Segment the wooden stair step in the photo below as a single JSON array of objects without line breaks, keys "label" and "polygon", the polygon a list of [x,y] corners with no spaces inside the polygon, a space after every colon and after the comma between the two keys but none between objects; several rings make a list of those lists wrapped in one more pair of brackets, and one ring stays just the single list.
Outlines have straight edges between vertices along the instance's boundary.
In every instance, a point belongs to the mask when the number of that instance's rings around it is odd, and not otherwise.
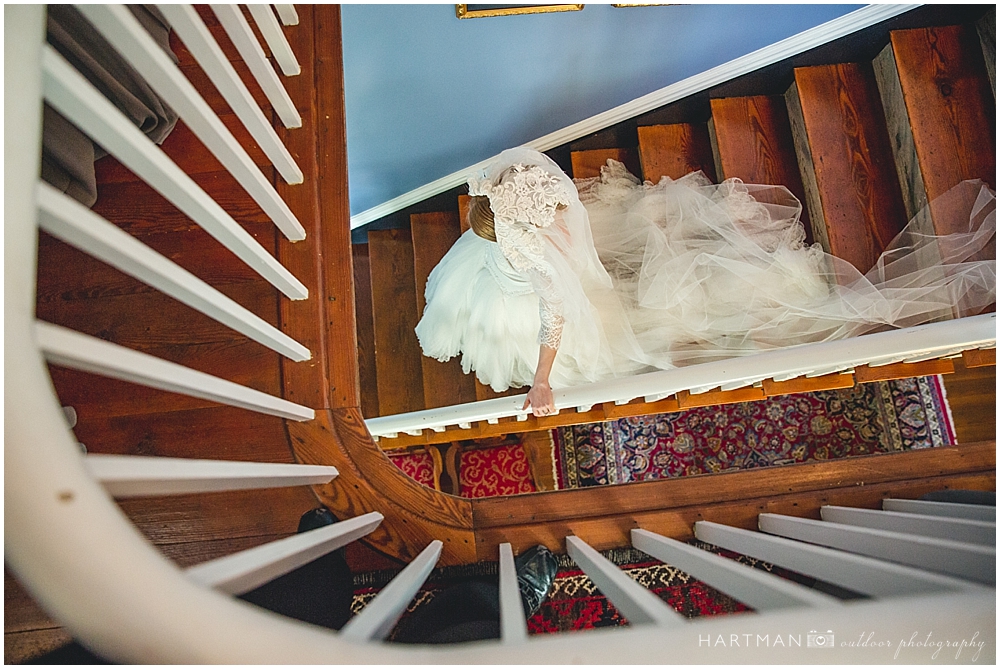
[{"label": "wooden stair step", "polygon": [[[424,292],[429,274],[458,239],[460,235],[459,215],[455,212],[434,212],[410,215],[413,254],[415,294],[418,316],[423,314],[425,303]],[[459,357],[443,362],[421,355],[421,361],[425,408],[433,408],[475,401],[476,395],[473,376],[463,373]]]},{"label": "wooden stair step", "polygon": [[[472,373],[476,401],[509,396],[526,392],[524,389],[512,389],[499,393],[493,391],[491,387],[483,384]],[[468,219],[468,215],[471,198],[467,195],[459,195],[458,200],[460,229],[463,234],[469,229]]]},{"label": "wooden stair step", "polygon": [[806,199],[800,171],[797,163],[793,138],[785,101],[779,96],[750,96],[742,97],[711,99],[712,116],[709,122],[719,179],[738,178],[748,184],[770,184],[786,186],[803,204],[802,221],[806,229],[807,243],[812,243],[810,219],[805,205]]},{"label": "wooden stair step", "polygon": [[368,244],[352,244],[355,304],[355,317],[358,349],[357,353],[359,373],[359,387],[362,415],[367,418],[379,416],[378,391],[375,351],[375,340],[373,320],[373,306],[371,276],[371,269]]},{"label": "wooden stair step", "polygon": [[601,168],[607,164],[607,160],[612,159],[624,164],[629,171],[636,176],[641,178],[640,165],[638,150],[634,148],[611,148],[607,149],[596,149],[576,151],[571,151],[571,162],[572,178],[579,179],[599,177],[601,173]]},{"label": "wooden stair step", "polygon": [[941,27],[892,31],[890,42],[873,63],[888,122],[908,216],[912,218],[929,202],[934,231],[938,234],[954,233],[963,216],[955,216],[966,203],[934,200],[966,179],[982,179],[995,189],[995,101],[974,26],[953,25]]},{"label": "wooden stair step", "polygon": [[795,80],[785,96],[812,224],[814,238],[827,252],[851,263],[862,273],[867,272],[887,245],[905,225],[907,218],[895,169],[884,113],[871,67],[867,64],[844,63],[795,69]]},{"label": "wooden stair step", "polygon": [[674,179],[678,179],[691,172],[702,170],[714,182],[718,176],[714,161],[708,127],[703,124],[694,124],[683,123],[637,127],[643,179],[657,184],[664,176]]},{"label": "wooden stair step", "polygon": [[379,412],[382,416],[424,409],[421,353],[414,329],[418,321],[414,279],[414,255],[410,232],[404,229],[393,229],[368,232],[373,319]]}]

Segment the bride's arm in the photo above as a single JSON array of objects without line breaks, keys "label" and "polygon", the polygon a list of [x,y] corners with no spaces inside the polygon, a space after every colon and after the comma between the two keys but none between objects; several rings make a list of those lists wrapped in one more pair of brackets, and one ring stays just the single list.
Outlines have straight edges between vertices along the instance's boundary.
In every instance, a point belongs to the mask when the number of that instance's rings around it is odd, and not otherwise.
[{"label": "bride's arm", "polygon": [[541,343],[539,353],[539,358],[533,382],[522,409],[526,409],[530,406],[533,414],[537,416],[555,414],[554,400],[552,391],[549,385],[549,377],[556,354],[558,350]]}]

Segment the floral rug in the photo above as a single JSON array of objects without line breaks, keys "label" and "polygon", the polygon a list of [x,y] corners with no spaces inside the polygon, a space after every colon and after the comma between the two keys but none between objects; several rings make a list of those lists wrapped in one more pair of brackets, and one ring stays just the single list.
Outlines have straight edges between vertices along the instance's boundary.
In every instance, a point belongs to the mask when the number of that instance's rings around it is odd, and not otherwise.
[{"label": "floral rug", "polygon": [[[538,612],[526,621],[531,635],[626,625],[627,621],[567,555],[558,555],[559,567],[552,590]],[[750,611],[748,607],[672,566],[667,565],[635,549],[625,548],[600,551],[603,555],[685,617],[693,617]],[[449,586],[470,578],[497,581],[497,562],[483,562],[465,566],[440,568],[433,571],[408,607],[403,617],[409,616]],[[357,615],[398,572],[387,570],[356,575],[352,612]],[[759,568],[811,585],[814,581],[751,558],[724,551],[708,544],[694,542],[697,546]]]},{"label": "floral rug", "polygon": [[674,413],[622,419],[611,422],[564,427],[552,431],[559,489],[614,484],[752,468],[949,445],[955,443],[954,429],[940,376],[933,376],[857,385],[853,388],[782,396],[754,402],[697,408]]},{"label": "floral rug", "polygon": [[[528,459],[520,443],[486,448],[475,448],[463,449],[459,456],[460,497],[473,498],[512,495],[537,491],[531,476]],[[416,451],[397,455],[389,454],[390,460],[406,474],[423,485],[434,488],[433,465],[430,454],[425,451]]]}]

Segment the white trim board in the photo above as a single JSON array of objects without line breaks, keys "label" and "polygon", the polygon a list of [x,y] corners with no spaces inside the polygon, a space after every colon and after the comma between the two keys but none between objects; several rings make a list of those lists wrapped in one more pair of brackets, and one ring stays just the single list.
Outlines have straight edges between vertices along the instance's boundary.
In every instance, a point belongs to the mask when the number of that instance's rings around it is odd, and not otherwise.
[{"label": "white trim board", "polygon": [[[640,115],[761,68],[781,61],[922,6],[917,4],[878,4],[867,6],[670,85],[524,144],[539,151],[546,151],[591,134],[633,117]],[[414,189],[351,217],[352,230],[465,183],[474,172],[489,165],[494,157],[485,160]]]}]

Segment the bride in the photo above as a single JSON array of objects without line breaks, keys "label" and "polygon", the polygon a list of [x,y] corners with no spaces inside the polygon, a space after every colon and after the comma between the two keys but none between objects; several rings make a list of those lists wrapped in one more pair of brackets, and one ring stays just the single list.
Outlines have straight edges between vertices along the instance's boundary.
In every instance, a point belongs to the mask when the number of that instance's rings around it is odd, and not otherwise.
[{"label": "bride", "polygon": [[618,162],[609,161],[598,178],[573,181],[546,155],[524,147],[505,151],[483,173],[469,180],[469,228],[430,274],[425,291],[426,309],[415,331],[425,355],[443,361],[461,353],[463,369],[496,390],[531,385],[524,406],[538,416],[554,413],[553,389],[656,369],[666,369],[798,344],[846,338],[870,331],[974,314],[995,301],[995,195],[981,182],[966,181],[942,197],[973,203],[963,232],[939,238],[924,232],[930,221],[919,215],[901,232],[866,275],[815,245],[806,246],[800,203],[784,187],[747,185],[734,178],[715,186],[700,171],[675,180],[641,183]]}]

